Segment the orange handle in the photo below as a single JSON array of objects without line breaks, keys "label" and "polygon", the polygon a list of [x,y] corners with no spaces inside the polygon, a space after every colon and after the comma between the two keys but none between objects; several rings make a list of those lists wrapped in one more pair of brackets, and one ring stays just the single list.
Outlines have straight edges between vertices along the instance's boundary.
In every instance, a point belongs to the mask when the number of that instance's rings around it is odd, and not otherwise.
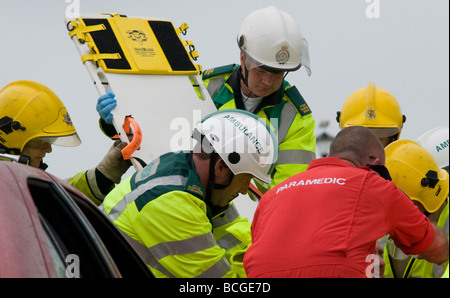
[{"label": "orange handle", "polygon": [[260,200],[263,195],[261,191],[254,185],[251,182],[249,186],[249,191],[255,196],[258,201]]},{"label": "orange handle", "polygon": [[124,148],[121,150],[124,160],[128,160],[134,157],[130,156],[139,148],[142,140],[142,132],[139,126],[135,120],[135,119],[130,116],[132,115],[127,115],[125,119],[123,126],[123,127],[125,131],[128,135],[131,131],[130,123],[133,127],[133,138],[129,144]]}]

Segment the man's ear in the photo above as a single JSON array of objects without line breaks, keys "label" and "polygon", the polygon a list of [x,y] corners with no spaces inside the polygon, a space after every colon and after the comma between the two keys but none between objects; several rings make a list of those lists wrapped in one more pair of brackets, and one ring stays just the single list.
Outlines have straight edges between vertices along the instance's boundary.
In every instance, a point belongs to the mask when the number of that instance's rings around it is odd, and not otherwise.
[{"label": "man's ear", "polygon": [[225,175],[227,167],[226,166],[223,160],[219,155],[216,161],[214,169],[215,169],[215,177],[217,177],[218,178],[223,176],[224,175]]}]

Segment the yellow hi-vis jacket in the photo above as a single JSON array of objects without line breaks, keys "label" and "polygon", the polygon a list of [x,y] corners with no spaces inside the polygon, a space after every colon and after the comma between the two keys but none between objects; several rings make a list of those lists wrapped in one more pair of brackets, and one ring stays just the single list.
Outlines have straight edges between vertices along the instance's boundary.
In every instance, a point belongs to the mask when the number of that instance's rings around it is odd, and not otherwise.
[{"label": "yellow hi-vis jacket", "polygon": [[449,264],[447,263],[446,269],[444,273],[441,278],[449,278]]},{"label": "yellow hi-vis jacket", "polygon": [[[394,272],[391,262],[391,257],[388,253],[385,246],[383,258],[385,262],[385,277],[392,278],[437,278],[442,277],[445,271],[448,266],[449,262],[448,260],[440,265],[431,263],[424,259],[419,259],[411,257],[404,272]],[[447,197],[446,201],[446,205],[442,211],[440,215],[436,226],[443,230],[445,236],[449,239],[449,198]]]},{"label": "yellow hi-vis jacket", "polygon": [[[79,190],[95,203],[97,206],[101,204],[103,200],[106,195],[100,190],[96,176],[95,172],[95,168],[89,170],[81,172],[68,179],[67,182]],[[111,182],[111,186],[114,186],[113,182]]]},{"label": "yellow hi-vis jacket", "polygon": [[[254,113],[258,116],[266,121],[274,130],[278,137],[279,149],[278,160],[272,175],[272,182],[269,188],[298,173],[306,170],[311,160],[315,159],[316,141],[314,130],[315,128],[315,121],[307,104],[295,86],[291,87],[287,81],[283,81],[282,87],[278,91],[263,99],[260,105],[255,109]],[[228,109],[245,109],[242,98],[240,84],[240,78],[238,75],[240,68],[238,65],[233,64],[204,71],[202,78],[208,91],[216,106],[219,110]],[[262,188],[258,185],[261,191],[265,192],[268,187]],[[197,94],[201,97],[200,93],[197,89]]]},{"label": "yellow hi-vis jacket", "polygon": [[210,209],[204,200],[205,192],[195,168],[192,158],[192,152],[177,152],[164,154],[116,186],[106,197],[101,207],[113,222],[126,236],[129,241],[141,255],[156,277],[245,277],[242,260],[235,255],[244,253],[248,243],[242,243],[242,234],[250,235],[250,225],[246,219],[242,219],[232,204],[227,210],[213,218]]}]

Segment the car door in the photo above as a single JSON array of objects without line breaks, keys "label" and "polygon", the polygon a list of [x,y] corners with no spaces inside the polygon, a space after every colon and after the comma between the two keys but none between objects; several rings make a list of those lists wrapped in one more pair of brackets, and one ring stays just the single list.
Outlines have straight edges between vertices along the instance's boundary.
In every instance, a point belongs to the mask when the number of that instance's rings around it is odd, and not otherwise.
[{"label": "car door", "polygon": [[[8,245],[0,244],[0,277],[89,277],[93,278],[112,277],[154,277],[151,272],[142,260],[114,225],[107,217],[103,215],[93,203],[79,191],[55,177],[41,170],[27,166],[6,162],[0,162],[0,200],[2,206],[8,206],[0,212],[0,241],[8,242]],[[14,216],[6,216],[6,211]],[[21,262],[20,259],[33,261]],[[16,251],[20,251],[19,255],[12,252]]]}]

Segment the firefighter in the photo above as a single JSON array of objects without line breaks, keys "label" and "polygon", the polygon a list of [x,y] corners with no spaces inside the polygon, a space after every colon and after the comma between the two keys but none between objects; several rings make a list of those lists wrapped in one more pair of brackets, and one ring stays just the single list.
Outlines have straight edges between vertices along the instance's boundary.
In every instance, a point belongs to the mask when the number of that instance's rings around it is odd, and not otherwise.
[{"label": "firefighter", "polygon": [[[428,218],[431,222],[441,229],[448,241],[448,220],[449,210],[448,201],[449,175],[444,169],[440,169],[433,156],[424,148],[414,141],[408,140],[398,140],[386,147],[386,165],[396,186],[406,193],[417,206]],[[448,260],[440,264],[434,264],[420,258],[405,254],[389,238],[386,243],[384,252],[385,268],[385,277],[404,277],[441,277],[445,269],[448,264]]]},{"label": "firefighter", "polygon": [[[81,142],[67,110],[56,94],[47,87],[34,81],[22,80],[10,83],[0,91],[0,149],[4,154],[25,156],[29,165],[46,170],[47,166],[43,161],[44,157],[52,151],[52,145],[65,146],[78,146]],[[95,203],[99,205],[108,192],[113,188],[115,183],[119,183],[122,176],[130,166],[129,162],[122,159],[121,150],[125,144],[116,142],[110,149],[104,158],[96,167],[77,174],[69,179],[68,183],[79,189]]]},{"label": "firefighter", "polygon": [[392,142],[399,139],[403,125],[406,120],[406,116],[402,114],[400,107],[395,97],[388,91],[382,88],[377,87],[374,83],[370,83],[367,87],[361,88],[353,92],[345,101],[340,111],[337,112],[337,121],[341,128],[352,126],[364,126],[369,128],[378,136],[385,147]]}]

